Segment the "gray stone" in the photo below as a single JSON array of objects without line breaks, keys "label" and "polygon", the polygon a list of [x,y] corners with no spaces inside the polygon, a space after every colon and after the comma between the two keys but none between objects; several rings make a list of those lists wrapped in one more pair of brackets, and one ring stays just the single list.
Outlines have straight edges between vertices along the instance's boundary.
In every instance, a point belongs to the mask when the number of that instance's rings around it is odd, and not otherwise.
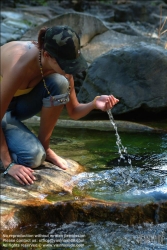
[{"label": "gray stone", "polygon": [[[109,30],[101,34],[95,36],[82,50],[82,52],[86,60],[90,63],[92,63],[94,59],[95,59],[101,55],[102,55],[108,52],[112,49],[119,48],[121,48],[125,46],[131,47],[132,46],[136,43],[145,42],[152,44],[156,44],[157,43],[157,39],[141,36],[134,36],[120,33],[113,30]],[[160,43],[163,48],[164,46],[164,42]]]},{"label": "gray stone", "polygon": [[[88,129],[103,131],[115,131],[114,127],[113,126],[110,121],[102,120],[88,121],[70,120],[58,119],[57,124],[56,122],[56,127],[69,128],[73,128],[73,129],[77,128]],[[121,132],[133,132],[138,133],[143,132],[141,133],[147,132],[154,133],[159,132],[159,133],[167,131],[159,128],[149,126],[142,124],[137,123],[128,121],[124,121],[116,120],[115,122],[120,133]],[[36,116],[33,116],[33,117],[26,120],[24,122],[28,127],[28,125],[33,126],[39,126],[40,122],[40,118]]]},{"label": "gray stone", "polygon": [[[69,128],[71,128],[76,129],[74,128],[89,129],[103,131],[115,131],[114,127],[113,126],[109,120],[96,120],[94,121],[72,120],[58,119],[57,124],[56,122],[56,127]],[[163,132],[167,132],[167,130],[162,129],[155,127],[148,126],[146,125],[133,122],[127,121],[116,120],[115,122],[120,133],[121,132],[133,132],[138,133],[143,132],[141,133],[147,132],[154,133],[159,132],[159,133]],[[39,126],[40,124],[40,117],[36,116],[35,116],[23,121],[25,125],[30,126]]]},{"label": "gray stone", "polygon": [[29,32],[25,33],[23,37],[22,36],[22,40],[36,40],[37,38],[38,32],[40,28],[45,27],[43,26],[50,27],[56,25],[68,25],[74,29],[79,35],[81,40],[81,46],[83,46],[89,42],[93,37],[104,32],[109,29],[103,24],[103,22],[102,21],[94,16],[86,14],[80,13],[69,13],[61,15],[60,15],[36,27]]},{"label": "gray stone", "polygon": [[16,28],[11,26],[4,23],[1,24],[1,29],[2,35],[5,33],[10,33],[10,36],[11,34],[16,32]]},{"label": "gray stone", "polygon": [[20,34],[16,33],[17,34],[13,33],[15,34],[7,33],[3,33],[1,36],[1,45],[2,45],[7,42],[19,39],[21,36],[21,32]]},{"label": "gray stone", "polygon": [[144,43],[136,44],[130,47],[125,47],[118,49],[114,49],[94,60],[88,70],[87,76],[77,96],[80,102],[90,102],[95,96],[103,94],[112,94],[117,97],[120,101],[113,109],[113,114],[123,114],[140,108],[148,112],[156,113],[167,110],[167,98],[165,93],[167,93],[167,76],[166,72],[167,66],[167,51],[159,46]]},{"label": "gray stone", "polygon": [[4,19],[8,18],[11,19],[19,20],[23,19],[24,14],[23,13],[19,13],[12,11],[5,11],[1,10],[1,17]]},{"label": "gray stone", "polygon": [[25,23],[18,20],[8,19],[5,21],[5,23],[7,26],[11,26],[17,29],[22,29],[27,30],[29,27],[29,25],[25,24]]}]

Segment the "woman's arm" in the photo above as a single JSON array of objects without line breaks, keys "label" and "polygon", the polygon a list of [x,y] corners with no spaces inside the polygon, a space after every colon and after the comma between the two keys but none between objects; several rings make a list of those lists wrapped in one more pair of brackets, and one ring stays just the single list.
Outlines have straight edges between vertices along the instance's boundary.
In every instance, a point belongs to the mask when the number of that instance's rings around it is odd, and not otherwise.
[{"label": "woman's arm", "polygon": [[107,111],[109,109],[114,108],[112,107],[120,101],[112,95],[102,95],[98,97],[97,97],[91,102],[84,104],[80,104],[77,99],[76,96],[74,85],[74,81],[72,76],[70,75],[66,75],[68,78],[69,79],[71,88],[70,99],[69,103],[66,104],[67,109],[68,113],[71,118],[76,120],[81,118],[85,116],[94,109],[99,109],[103,111]]}]

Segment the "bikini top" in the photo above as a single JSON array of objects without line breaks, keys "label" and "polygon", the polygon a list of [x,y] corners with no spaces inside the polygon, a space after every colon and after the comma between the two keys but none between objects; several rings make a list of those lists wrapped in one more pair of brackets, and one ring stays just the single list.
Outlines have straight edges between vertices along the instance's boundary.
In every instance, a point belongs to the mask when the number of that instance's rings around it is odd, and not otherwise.
[{"label": "bikini top", "polygon": [[[21,90],[23,89],[18,89],[14,95],[14,97],[26,94],[27,94],[34,88],[28,88],[26,89],[25,89]],[[0,83],[2,79],[2,76],[0,76]]]},{"label": "bikini top", "polygon": [[22,90],[23,89],[18,89],[14,95],[14,97],[26,94],[27,94],[34,88],[29,88]]}]

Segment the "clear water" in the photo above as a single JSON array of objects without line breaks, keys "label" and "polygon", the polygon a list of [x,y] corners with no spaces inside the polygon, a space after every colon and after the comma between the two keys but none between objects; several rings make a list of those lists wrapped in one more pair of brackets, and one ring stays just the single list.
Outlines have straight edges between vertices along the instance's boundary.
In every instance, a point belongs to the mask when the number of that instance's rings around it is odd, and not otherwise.
[{"label": "clear water", "polygon": [[122,161],[120,160],[125,160],[125,156],[126,156],[129,164],[131,165],[131,160],[128,156],[127,148],[122,145],[122,142],[120,136],[118,132],[118,129],[115,121],[112,114],[111,110],[110,108],[107,112],[109,117],[109,119],[115,130],[116,140],[116,144],[118,147],[118,151],[120,158],[119,160],[118,158],[118,162]]},{"label": "clear water", "polygon": [[[106,165],[111,166],[111,169],[107,169],[99,171],[88,171],[75,176],[69,184],[73,184],[76,188],[75,188],[73,193],[89,195],[99,199],[116,201],[137,202],[149,202],[167,199],[167,152],[166,135],[162,136],[162,143],[155,145],[155,138],[158,139],[159,135],[152,135],[146,134],[147,138],[149,141],[139,153],[139,147],[136,151],[139,155],[129,155],[127,151],[127,147],[124,147],[122,143],[121,137],[118,132],[117,126],[112,114],[111,109],[107,111],[112,126],[115,128],[116,143],[118,151],[117,153],[119,157],[111,161]],[[129,136],[132,140],[137,139],[137,144],[143,145],[143,141],[145,142],[146,138],[144,134],[138,134],[138,138],[136,138],[137,135],[133,134]],[[158,155],[156,147],[158,145],[160,153]],[[107,138],[105,138],[105,142],[107,143]],[[151,146],[152,152],[149,151]],[[143,150],[144,149],[145,153],[143,155]],[[141,135],[140,141],[138,139]]]},{"label": "clear water", "polygon": [[143,202],[147,201],[149,202],[162,199],[167,199],[166,189],[167,167],[167,134],[135,133],[118,133],[119,131],[114,132],[79,129],[71,129],[55,128],[53,136],[51,140],[51,147],[60,155],[64,157],[70,158],[78,162],[85,167],[85,172],[73,177],[69,184],[74,186],[74,195],[88,195],[92,197],[109,201],[109,200]]}]

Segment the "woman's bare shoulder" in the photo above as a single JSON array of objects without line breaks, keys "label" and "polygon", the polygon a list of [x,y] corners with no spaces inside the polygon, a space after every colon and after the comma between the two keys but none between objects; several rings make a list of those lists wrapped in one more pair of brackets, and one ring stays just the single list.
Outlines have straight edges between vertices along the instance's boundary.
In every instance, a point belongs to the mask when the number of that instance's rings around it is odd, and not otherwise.
[{"label": "woman's bare shoulder", "polygon": [[28,64],[29,61],[33,60],[33,56],[36,54],[34,52],[38,50],[36,46],[30,41],[13,41],[11,42],[4,44],[6,45],[1,46],[1,75],[3,75],[5,73],[6,69],[18,65],[22,65],[22,67],[23,67]]},{"label": "woman's bare shoulder", "polygon": [[17,54],[21,55],[25,53],[29,50],[35,47],[35,45],[30,41],[13,41],[8,43],[7,43],[1,46],[1,57],[6,56],[9,54]]}]

